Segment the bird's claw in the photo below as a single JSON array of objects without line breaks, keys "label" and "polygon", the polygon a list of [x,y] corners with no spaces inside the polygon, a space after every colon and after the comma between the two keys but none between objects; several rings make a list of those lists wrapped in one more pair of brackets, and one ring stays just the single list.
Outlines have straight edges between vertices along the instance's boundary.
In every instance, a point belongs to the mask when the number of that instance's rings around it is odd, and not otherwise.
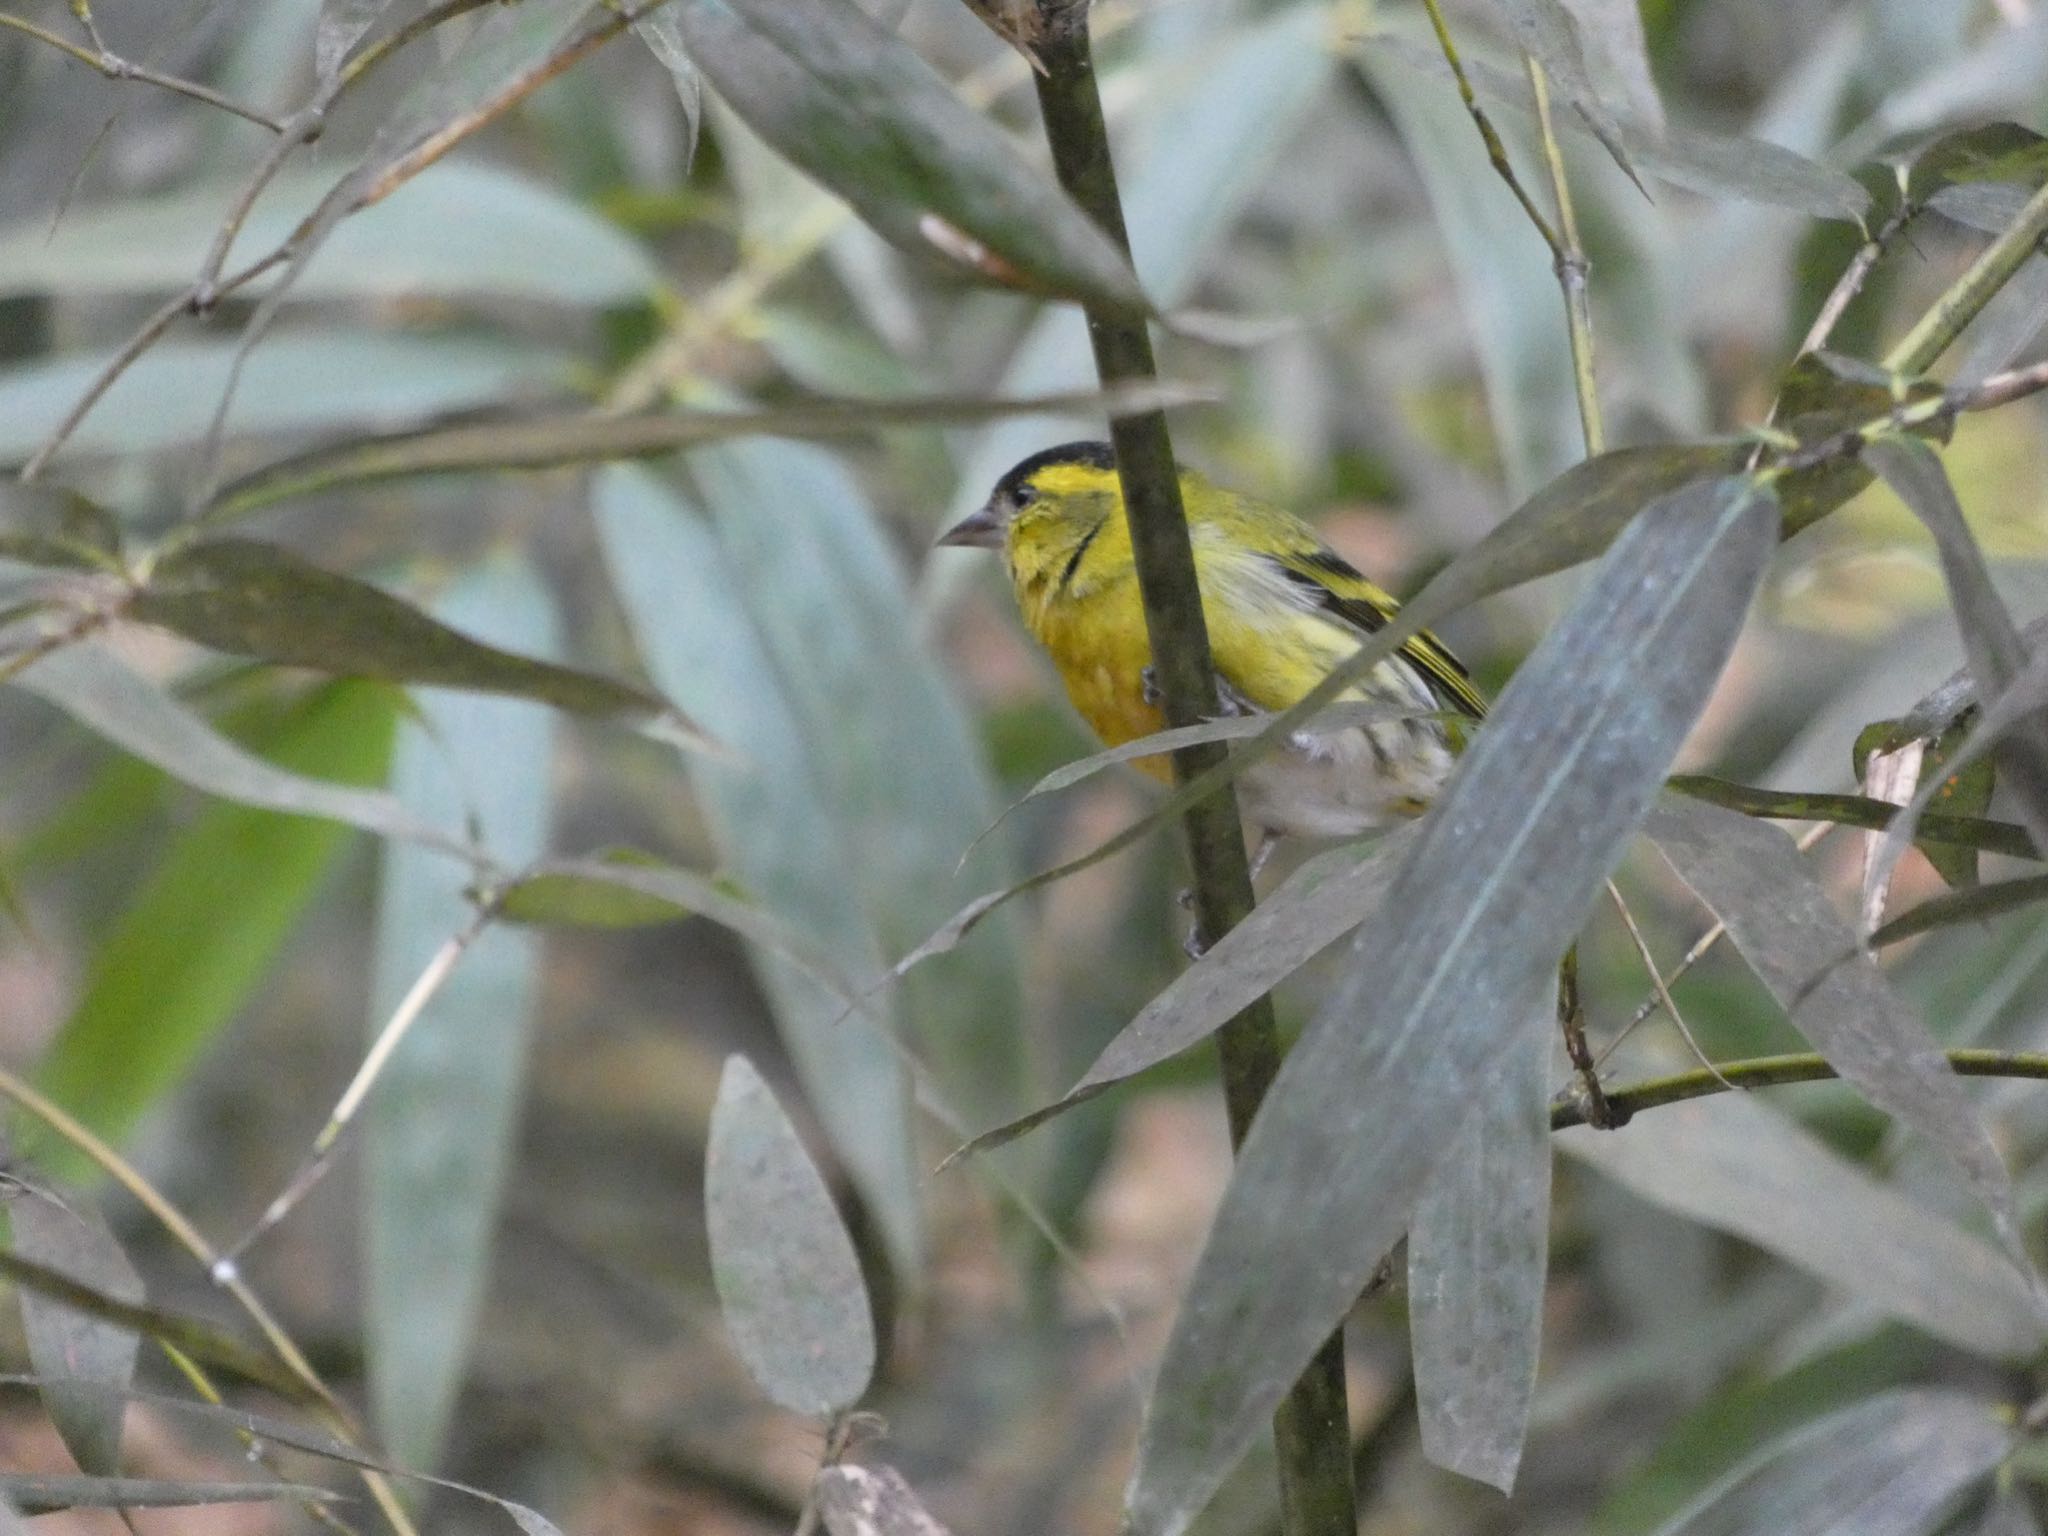
[{"label": "bird's claw", "polygon": [[1141,669],[1140,677],[1142,701],[1148,706],[1157,707],[1163,703],[1163,693],[1158,683],[1155,668],[1150,664]]}]

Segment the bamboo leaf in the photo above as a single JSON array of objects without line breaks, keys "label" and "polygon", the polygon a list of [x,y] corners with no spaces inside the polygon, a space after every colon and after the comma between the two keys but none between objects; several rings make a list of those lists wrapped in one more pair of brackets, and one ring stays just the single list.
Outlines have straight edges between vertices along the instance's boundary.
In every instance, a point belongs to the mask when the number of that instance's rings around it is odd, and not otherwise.
[{"label": "bamboo leaf", "polygon": [[1511,1036],[1457,1143],[1425,1186],[1410,1229],[1408,1263],[1410,1329],[1424,1454],[1438,1465],[1512,1492],[1535,1393],[1548,1253],[1551,1170],[1548,1075],[1557,1016],[1555,985],[1546,976],[1525,1001],[1520,1036]]},{"label": "bamboo leaf", "polygon": [[[1898,805],[1860,795],[1788,791],[1738,784],[1706,775],[1676,775],[1666,782],[1674,792],[1752,816],[1779,820],[1826,821],[1845,826],[1882,830],[1900,813]],[[2024,828],[2007,822],[1943,813],[1921,817],[1917,841],[1940,849],[1984,851],[2019,858],[2039,858]],[[1897,722],[1878,722],[1887,728]]]},{"label": "bamboo leaf", "polygon": [[334,1499],[332,1491],[313,1485],[278,1482],[212,1482],[106,1476],[57,1476],[0,1472],[0,1492],[21,1514],[33,1516],[77,1508],[174,1508],[283,1501],[316,1502]]},{"label": "bamboo leaf", "polygon": [[[496,910],[501,920],[512,923],[615,929],[656,925],[688,918],[692,909],[667,898],[580,873],[557,869],[542,869],[512,882],[498,896]],[[616,848],[596,854],[594,862],[659,870],[665,867],[650,856],[631,848]]]},{"label": "bamboo leaf", "polygon": [[[364,1111],[365,1340],[371,1401],[381,1440],[406,1466],[436,1465],[467,1366],[486,1287],[523,1093],[527,1044],[537,1000],[540,935],[494,926],[478,936],[388,1062]],[[394,795],[433,821],[469,823],[502,863],[516,867],[538,858],[546,846],[550,814],[553,718],[515,701],[444,692],[419,699],[420,724],[401,733],[391,772]],[[374,1038],[449,934],[463,928],[472,914],[466,871],[417,849],[395,844],[385,849],[379,883],[368,1029]],[[467,571],[436,603],[436,620],[476,630],[526,651],[548,653],[560,640],[550,593],[516,556],[497,553]]]},{"label": "bamboo leaf", "polygon": [[[856,991],[883,971],[881,953],[851,881],[820,879],[820,869],[855,869],[789,696],[755,622],[741,602],[742,582],[717,538],[673,492],[646,471],[620,466],[601,471],[595,483],[595,509],[611,575],[651,676],[745,758],[745,767],[694,756],[686,766],[723,860],[782,934],[797,933],[824,964],[795,966],[780,945],[755,943],[754,956],[780,1031],[819,1119],[875,1218],[900,1274],[916,1274],[923,1252],[919,1175],[911,1156],[908,1089],[888,1033],[897,1027],[892,995],[863,996],[855,1005],[823,976],[854,978]],[[714,916],[701,894],[691,904]]]},{"label": "bamboo leaf", "polygon": [[1873,1398],[1805,1427],[1763,1451],[1658,1532],[1658,1536],[1824,1536],[1855,1531],[1856,1536],[1921,1536],[1938,1528],[1941,1518],[1966,1489],[1988,1476],[2013,1447],[2013,1433],[1990,1404],[1957,1393],[1903,1389]]},{"label": "bamboo leaf", "polygon": [[2025,1280],[1997,1249],[1877,1179],[1756,1098],[1725,1095],[1661,1107],[1638,1116],[1621,1134],[1578,1129],[1559,1133],[1558,1147],[1644,1198],[1693,1220],[1736,1235],[1919,1329],[1964,1349],[2001,1358],[2030,1356],[2040,1345],[2043,1329]]},{"label": "bamboo leaf", "polygon": [[[240,402],[228,420],[230,436],[391,428],[434,413],[475,408],[514,398],[562,375],[562,354],[528,344],[477,337],[419,337],[360,330],[292,330],[255,355],[243,371]],[[152,452],[205,440],[237,359],[233,342],[174,338],[159,343],[123,372],[68,442],[71,453],[113,455]],[[47,439],[112,360],[106,354],[71,354],[0,369],[0,464],[19,464]]]},{"label": "bamboo leaf", "polygon": [[[400,1467],[368,1455],[323,1430],[273,1416],[205,1402],[91,1384],[80,1384],[79,1391],[99,1394],[112,1404],[141,1403],[165,1416],[229,1431],[241,1438],[290,1448],[324,1460],[458,1492],[504,1511],[526,1536],[563,1536],[556,1526],[531,1508],[470,1485]],[[0,1385],[40,1386],[37,1376],[0,1376]]]},{"label": "bamboo leaf", "polygon": [[[81,1470],[95,1476],[114,1476],[121,1468],[122,1411],[101,1396],[72,1390],[78,1381],[124,1389],[132,1379],[139,1345],[137,1333],[25,1289],[20,1295],[22,1319],[32,1369],[47,1379],[41,1393],[54,1425]],[[131,1303],[141,1302],[145,1295],[141,1278],[98,1211],[69,1206],[48,1195],[29,1189],[7,1206],[16,1252],[73,1280]]]},{"label": "bamboo leaf", "polygon": [[[854,895],[885,955],[905,951],[974,891],[1015,877],[1005,842],[975,839],[995,815],[997,802],[979,739],[930,647],[912,622],[907,582],[858,483],[829,452],[811,446],[759,441],[709,448],[691,460],[694,479],[803,734],[803,748],[855,870]],[[1021,962],[1015,932],[996,927],[976,943],[907,979],[896,1004],[949,1101],[977,1126],[1013,1115],[1026,1099]]]},{"label": "bamboo leaf", "polygon": [[388,794],[346,787],[284,771],[237,747],[166,691],[125,664],[110,649],[84,640],[50,654],[12,680],[13,685],[46,699],[84,726],[181,781],[213,795],[257,808],[338,821],[387,838],[416,842],[462,859],[477,853],[464,840],[412,817]]},{"label": "bamboo leaf", "polygon": [[1374,916],[1418,829],[1396,828],[1368,848],[1348,847],[1329,850],[1310,859],[1189,968],[1181,972],[1112,1039],[1082,1076],[1059,1100],[979,1135],[953,1154],[955,1158],[999,1147],[1074,1106],[1200,1042],[1348,932]]},{"label": "bamboo leaf", "polygon": [[1854,930],[1836,911],[1817,879],[1799,858],[1789,835],[1747,817],[1694,801],[1667,799],[1650,816],[1646,831],[1682,878],[1727,927],[1734,944],[1794,1023],[1848,1082],[1939,1150],[1987,1209],[2023,1274],[2033,1276],[2014,1216],[2009,1175],[1972,1105],[1923,1022],[1856,942]]},{"label": "bamboo leaf", "polygon": [[660,456],[737,437],[824,438],[863,434],[889,426],[964,424],[1013,414],[1051,410],[1101,410],[1113,414],[1178,406],[1214,398],[1208,390],[1169,383],[1145,383],[1105,391],[1083,390],[1039,397],[974,399],[956,395],[864,400],[824,400],[751,411],[676,411],[620,416],[582,408],[566,412],[517,411],[490,415],[466,413],[450,421],[318,447],[265,466],[223,488],[204,516],[209,524],[234,520],[281,501],[325,493],[346,486],[437,474],[549,468]]},{"label": "bamboo leaf", "polygon": [[793,1412],[824,1420],[854,1405],[867,1390],[876,1357],[870,1302],[855,1250],[828,1190],[772,1093],[744,1055],[729,1056],[713,1112],[706,1154],[706,1208],[714,1279],[728,1332],[755,1381],[774,1401]]},{"label": "bamboo leaf", "polygon": [[[438,164],[338,225],[292,285],[296,300],[385,301],[492,297],[556,306],[595,307],[644,303],[665,285],[661,267],[642,245],[594,211],[548,182],[481,159],[453,159]],[[0,230],[0,294],[105,297],[176,293],[187,286],[205,258],[240,183],[206,180],[164,194],[74,206],[54,228],[46,218],[30,218]],[[249,261],[289,241],[296,227],[337,185],[332,165],[285,170],[258,201],[236,240],[230,264]],[[441,334],[416,348],[420,364],[431,347],[450,348],[458,338]],[[388,388],[402,381],[395,374],[376,380]],[[243,292],[265,292],[261,278]]]},{"label": "bamboo leaf", "polygon": [[1547,980],[1640,820],[1727,658],[1777,538],[1777,506],[1768,493],[1734,477],[1690,487],[1659,501],[1615,542],[1583,595],[1515,676],[1393,880],[1385,905],[1401,919],[1363,927],[1343,976],[1285,1064],[1251,1130],[1183,1302],[1158,1377],[1126,1509],[1140,1536],[1180,1536],[1404,1229],[1426,1182],[1454,1143],[1470,1106],[1469,1088],[1520,1024],[1538,980]]},{"label": "bamboo leaf", "polygon": [[[2028,662],[2029,652],[2008,609],[1992,584],[1987,563],[1967,523],[1938,456],[1924,444],[1909,438],[1888,438],[1870,444],[1863,455],[1923,523],[1935,541],[1971,673],[1987,692],[2004,689]],[[2048,720],[2021,720],[1998,755],[2010,766],[2005,778],[2037,845],[2048,851]]]},{"label": "bamboo leaf", "polygon": [[266,661],[404,684],[434,686],[528,698],[569,712],[635,724],[685,745],[703,740],[674,706],[644,688],[486,645],[367,583],[316,566],[277,545],[225,537],[180,546],[154,566],[147,584],[130,600],[125,613],[135,620],[160,626],[213,649]]},{"label": "bamboo leaf", "polygon": [[795,11],[775,0],[692,0],[676,9],[678,28],[690,58],[738,115],[783,156],[850,203],[878,231],[907,250],[951,257],[968,271],[1136,314],[1150,307],[1117,246],[1045,174],[1029,164],[990,119],[966,106],[922,59],[851,0],[822,0]]}]

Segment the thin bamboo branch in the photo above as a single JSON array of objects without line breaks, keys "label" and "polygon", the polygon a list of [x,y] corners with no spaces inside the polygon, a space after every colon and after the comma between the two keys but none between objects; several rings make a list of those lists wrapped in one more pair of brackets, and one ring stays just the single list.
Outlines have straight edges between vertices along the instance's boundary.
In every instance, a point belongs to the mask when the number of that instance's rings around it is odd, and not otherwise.
[{"label": "thin bamboo branch", "polygon": [[1518,178],[1497,130],[1479,102],[1449,29],[1439,0],[1423,0],[1441,51],[1451,70],[1461,98],[1480,135],[1490,162],[1522,207],[1526,215],[1555,255],[1561,248],[1559,237]]},{"label": "thin bamboo branch", "polygon": [[1910,376],[1924,374],[2037,248],[2048,231],[2048,184],[2031,196],[2011,225],[1987,246],[1959,279],[1924,313],[1921,319],[1884,358],[1884,367],[1890,372]]},{"label": "thin bamboo branch", "polygon": [[[1729,1091],[1796,1083],[1832,1080],[1839,1075],[1819,1054],[1802,1053],[1749,1059],[1724,1063],[1610,1090],[1609,1096],[1616,1108],[1630,1114]],[[1952,1070],[1961,1076],[2048,1080],[2048,1055],[1979,1049],[1953,1049],[1944,1053]],[[1573,1098],[1552,1103],[1551,1128],[1557,1131],[1585,1123],[1580,1104]]]},{"label": "thin bamboo branch", "polygon": [[8,13],[0,13],[0,28],[17,31],[53,48],[111,80],[146,84],[211,106],[281,135],[287,124],[273,116],[235,100],[201,83],[173,76],[118,56],[105,48],[87,11],[78,13],[87,30],[93,46],[80,45],[30,21]]},{"label": "thin bamboo branch", "polygon": [[[1176,465],[1163,412],[1114,418],[1111,433],[1145,614],[1154,672],[1169,726],[1189,726],[1218,713],[1215,676]],[[1130,249],[1090,47],[1087,6],[1040,0],[1040,34],[1034,39],[1043,71],[1034,77],[1056,175],[1062,185],[1128,255]],[[1355,1523],[1341,1327],[1327,1340],[1274,1417],[1283,1524],[1288,1536],[1355,1536]],[[1193,872],[1197,939],[1212,946],[1253,910],[1253,888],[1234,791],[1227,788],[1188,807],[1181,818]],[[1233,1142],[1240,1144],[1279,1067],[1281,1053],[1270,999],[1260,998],[1225,1025],[1218,1036],[1226,1105]],[[1105,387],[1157,379],[1146,323],[1090,307],[1086,317],[1098,372]],[[1172,756],[1176,778],[1183,783],[1222,762],[1226,749],[1218,742],[1180,748]]]},{"label": "thin bamboo branch", "polygon": [[1553,265],[1565,306],[1578,407],[1587,457],[1595,456],[1604,450],[1604,432],[1598,395],[1588,277],[1590,269],[1579,232],[1575,209],[1554,121],[1546,72],[1534,55],[1525,55],[1525,64],[1533,95],[1543,151],[1557,210],[1557,228],[1552,244]]}]

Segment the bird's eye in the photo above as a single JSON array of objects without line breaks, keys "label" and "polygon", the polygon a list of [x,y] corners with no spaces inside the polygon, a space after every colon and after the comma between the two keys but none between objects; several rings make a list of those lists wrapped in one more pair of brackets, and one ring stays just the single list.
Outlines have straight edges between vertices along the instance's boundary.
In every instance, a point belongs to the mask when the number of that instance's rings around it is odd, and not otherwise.
[{"label": "bird's eye", "polygon": [[1038,498],[1038,491],[1030,485],[1021,484],[1012,489],[1011,499],[1015,507],[1020,509],[1031,504]]}]

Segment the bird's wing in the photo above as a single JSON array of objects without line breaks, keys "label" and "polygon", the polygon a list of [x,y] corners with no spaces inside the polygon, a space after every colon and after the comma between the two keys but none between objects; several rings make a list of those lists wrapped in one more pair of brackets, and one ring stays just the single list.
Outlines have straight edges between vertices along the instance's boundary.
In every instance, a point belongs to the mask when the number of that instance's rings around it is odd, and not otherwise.
[{"label": "bird's wing", "polygon": [[[1362,634],[1370,634],[1386,626],[1398,608],[1396,601],[1302,525],[1301,540],[1288,542],[1268,556],[1288,578],[1310,592],[1324,610],[1350,624]],[[1404,642],[1397,653],[1424,676],[1431,688],[1444,702],[1476,719],[1484,715],[1485,705],[1462,662],[1429,632],[1424,631]]]}]

